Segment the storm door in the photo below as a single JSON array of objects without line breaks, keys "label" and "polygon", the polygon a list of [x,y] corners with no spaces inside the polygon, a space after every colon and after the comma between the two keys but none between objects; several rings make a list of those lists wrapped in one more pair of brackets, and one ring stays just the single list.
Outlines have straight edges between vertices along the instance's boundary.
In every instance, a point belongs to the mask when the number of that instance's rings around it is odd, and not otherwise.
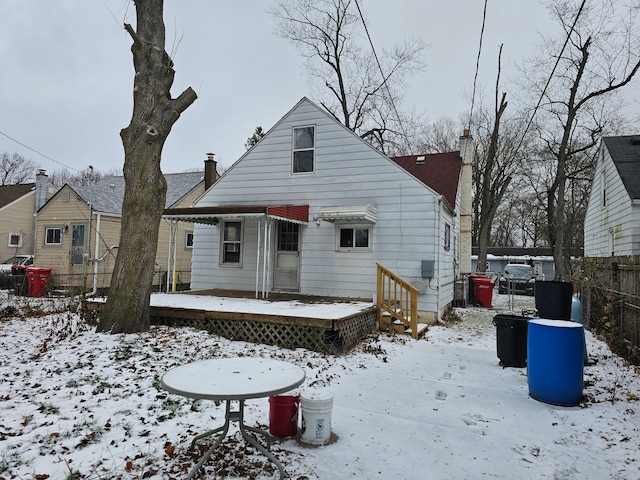
[{"label": "storm door", "polygon": [[299,254],[300,232],[300,224],[282,221],[277,221],[276,237],[276,246],[274,268],[274,289],[279,290],[299,290]]}]

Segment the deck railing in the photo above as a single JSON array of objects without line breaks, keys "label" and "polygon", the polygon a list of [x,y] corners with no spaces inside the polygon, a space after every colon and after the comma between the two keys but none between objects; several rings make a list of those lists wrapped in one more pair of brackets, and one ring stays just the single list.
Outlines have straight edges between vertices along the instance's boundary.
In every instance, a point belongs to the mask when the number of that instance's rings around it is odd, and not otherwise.
[{"label": "deck railing", "polygon": [[406,281],[378,263],[377,264],[377,288],[376,299],[378,322],[380,326],[383,312],[387,312],[393,319],[398,320],[403,323],[405,327],[410,329],[412,337],[417,339],[419,334],[418,329],[418,290]]}]

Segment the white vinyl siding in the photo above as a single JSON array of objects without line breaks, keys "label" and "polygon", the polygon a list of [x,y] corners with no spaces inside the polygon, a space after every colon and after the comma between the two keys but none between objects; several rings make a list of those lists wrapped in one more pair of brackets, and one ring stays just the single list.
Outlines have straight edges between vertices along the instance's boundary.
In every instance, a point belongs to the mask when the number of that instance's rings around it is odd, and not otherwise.
[{"label": "white vinyl siding", "polygon": [[597,164],[584,221],[584,257],[592,257],[632,255],[640,255],[640,205],[633,203],[603,142],[600,147],[602,151]]},{"label": "white vinyl siding", "polygon": [[[453,215],[440,207],[437,195],[395,163],[374,149],[305,98],[271,129],[262,141],[236,162],[198,202],[196,206],[309,204],[309,224],[301,227],[303,240],[300,251],[300,294],[364,298],[371,298],[376,288],[376,261],[409,281],[421,280],[421,260],[436,260],[442,251],[443,217],[452,226],[456,220]],[[245,218],[243,267],[239,269],[217,268],[219,255],[220,226],[195,225],[192,277],[192,289],[226,288],[250,291],[255,288],[256,274],[258,219]],[[368,251],[349,252],[336,251],[336,224],[326,221],[313,222],[321,207],[363,205],[369,204],[377,207],[377,222],[371,226]],[[315,125],[314,175],[291,175],[292,133],[295,126]],[[453,298],[454,270],[453,249],[447,258],[435,263],[442,268],[440,295],[435,295],[436,288],[431,288],[420,298],[420,309],[434,311]]]}]

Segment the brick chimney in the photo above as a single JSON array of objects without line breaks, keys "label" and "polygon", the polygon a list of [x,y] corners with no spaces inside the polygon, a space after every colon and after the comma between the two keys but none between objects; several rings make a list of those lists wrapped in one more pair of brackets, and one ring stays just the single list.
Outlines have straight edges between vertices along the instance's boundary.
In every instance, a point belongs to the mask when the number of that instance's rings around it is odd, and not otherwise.
[{"label": "brick chimney", "polygon": [[217,181],[218,177],[217,170],[217,163],[214,159],[214,153],[207,153],[207,158],[204,163],[205,163],[205,171],[204,175],[205,185],[205,190],[206,190]]},{"label": "brick chimney", "polygon": [[460,178],[460,198],[461,202],[460,211],[460,258],[459,273],[461,277],[471,273],[472,239],[472,187],[473,153],[473,139],[469,130],[465,129],[459,143],[461,159],[463,163]]}]

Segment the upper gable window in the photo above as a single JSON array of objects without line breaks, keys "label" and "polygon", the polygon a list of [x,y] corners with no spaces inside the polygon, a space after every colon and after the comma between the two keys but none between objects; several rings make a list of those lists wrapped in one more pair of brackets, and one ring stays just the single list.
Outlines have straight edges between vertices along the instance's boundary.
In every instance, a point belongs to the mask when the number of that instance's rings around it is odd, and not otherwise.
[{"label": "upper gable window", "polygon": [[293,173],[312,173],[314,169],[315,132],[315,126],[306,126],[304,127],[295,127],[293,130],[293,164],[292,169]]}]

